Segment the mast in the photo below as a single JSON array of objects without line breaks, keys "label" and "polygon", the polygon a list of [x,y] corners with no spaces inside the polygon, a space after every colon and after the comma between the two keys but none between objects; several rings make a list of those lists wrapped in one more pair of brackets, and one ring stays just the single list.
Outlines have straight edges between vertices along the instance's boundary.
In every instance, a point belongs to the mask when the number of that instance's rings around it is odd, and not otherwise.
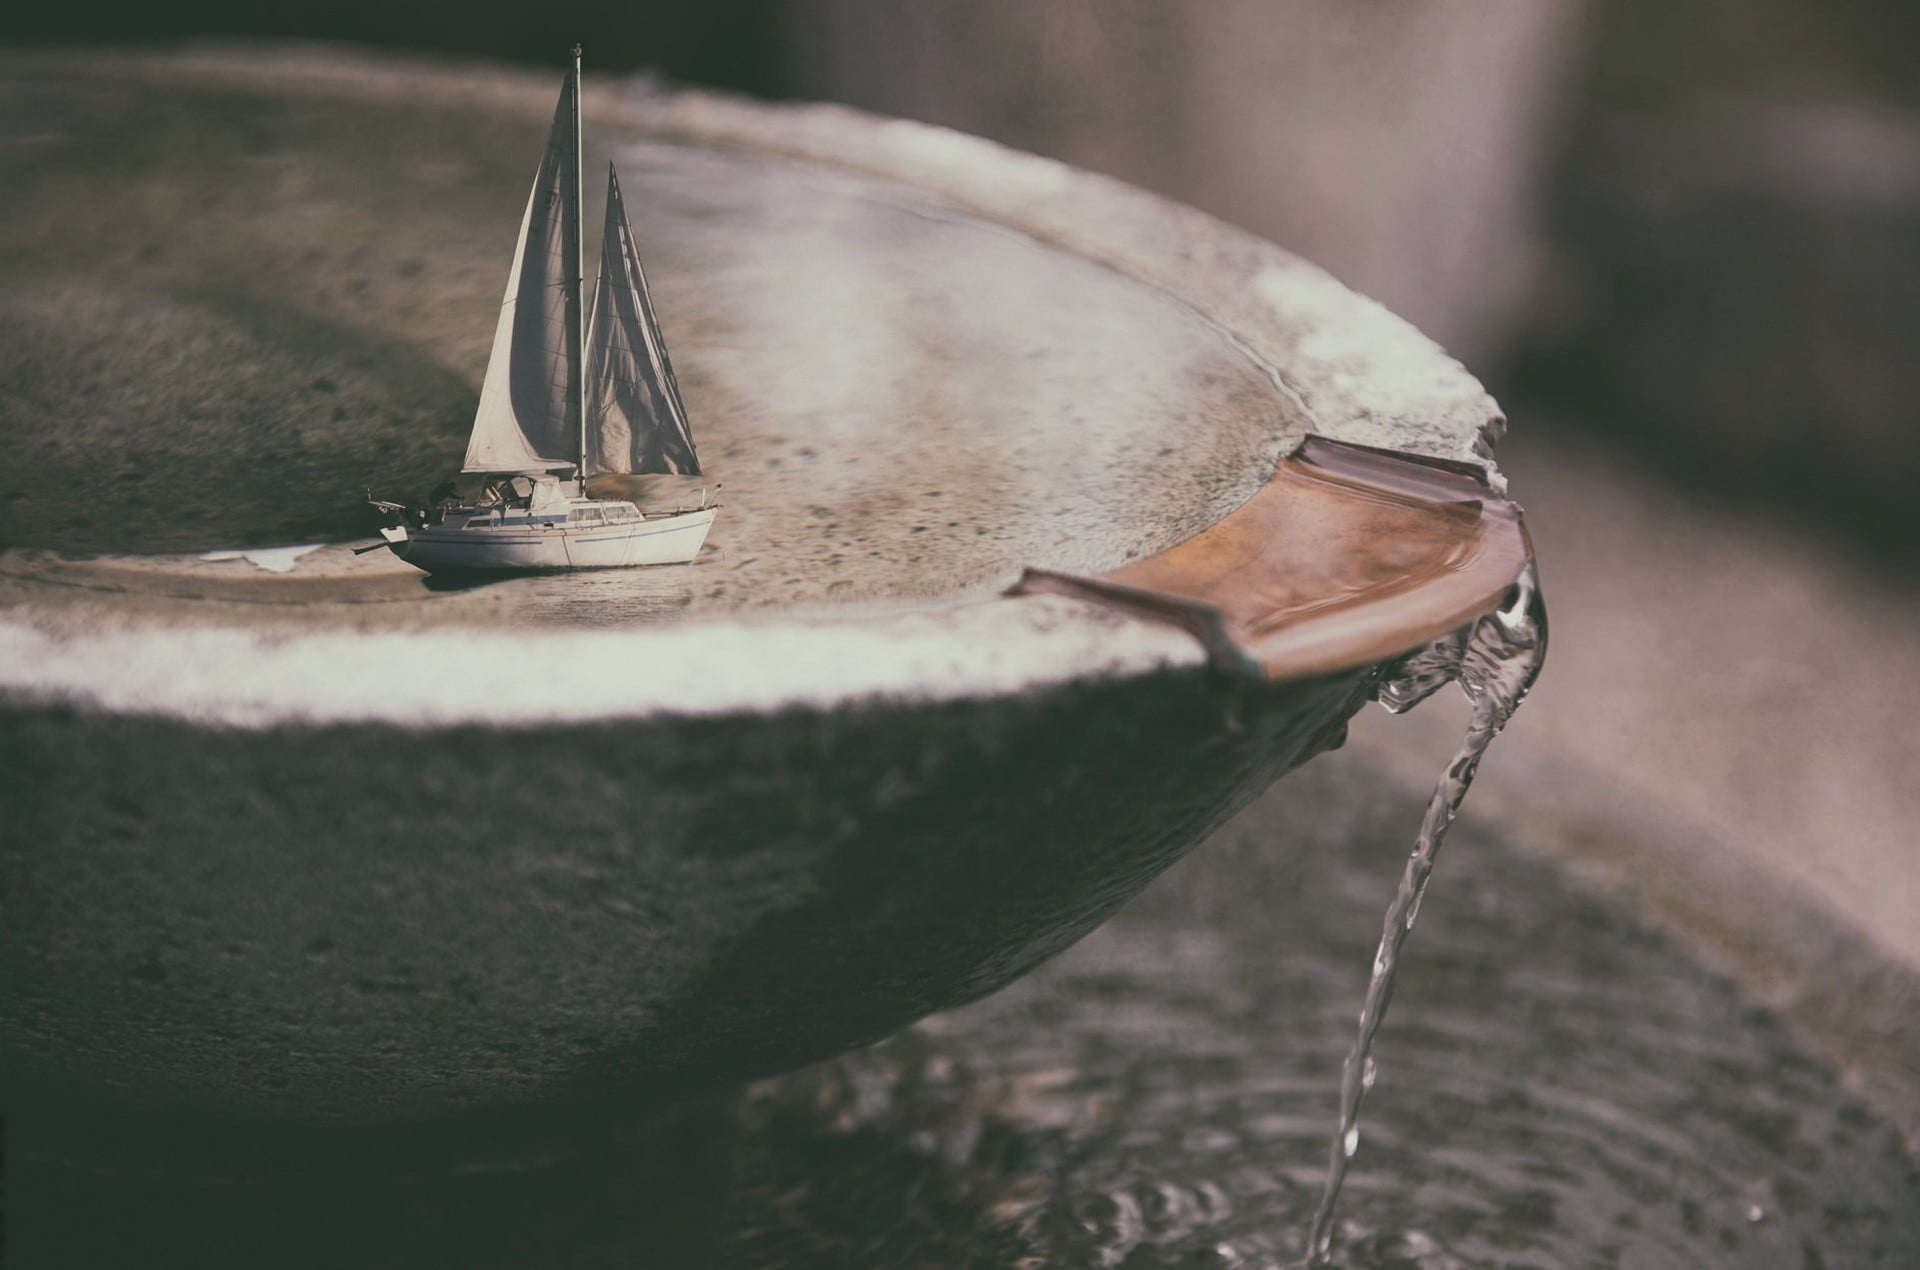
[{"label": "mast", "polygon": [[585,384],[586,358],[586,315],[583,292],[584,280],[583,167],[581,89],[581,45],[577,42],[572,49],[572,123],[573,163],[576,187],[573,212],[575,240],[574,272],[571,284],[571,300],[577,319],[575,326],[574,361],[575,404],[578,412],[577,453],[577,472],[581,497],[586,497],[587,420]]}]

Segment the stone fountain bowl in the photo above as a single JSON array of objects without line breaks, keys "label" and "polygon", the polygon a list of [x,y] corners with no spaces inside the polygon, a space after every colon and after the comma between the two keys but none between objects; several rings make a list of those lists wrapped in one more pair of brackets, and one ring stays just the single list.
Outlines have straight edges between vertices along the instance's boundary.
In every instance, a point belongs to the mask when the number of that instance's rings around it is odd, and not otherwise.
[{"label": "stone fountain bowl", "polygon": [[655,503],[724,483],[709,551],[689,567],[447,585],[374,553],[362,491],[415,498],[458,466],[513,232],[559,78],[310,50],[203,49],[0,59],[16,212],[0,230],[0,355],[15,371],[0,410],[25,481],[0,507],[0,975],[9,1112],[23,1137],[40,1116],[67,1153],[248,1148],[311,1163],[329,1141],[390,1165],[418,1150],[513,1156],[531,1135],[812,1061],[991,991],[1077,940],[1275,777],[1340,740],[1385,662],[1493,608],[1528,557],[1524,535],[1488,459],[1500,415],[1476,382],[1409,327],[1283,251],[1140,191],[943,131],[825,108],[774,108],[588,79],[588,150],[617,162],[707,470],[704,480],[639,489]]}]

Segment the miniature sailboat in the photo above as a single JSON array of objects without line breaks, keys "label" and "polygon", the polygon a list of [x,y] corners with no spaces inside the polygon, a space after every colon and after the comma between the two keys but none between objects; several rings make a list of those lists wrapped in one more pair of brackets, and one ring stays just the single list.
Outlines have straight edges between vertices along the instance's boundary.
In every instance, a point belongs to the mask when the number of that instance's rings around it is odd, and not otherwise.
[{"label": "miniature sailboat", "polygon": [[485,477],[484,492],[470,504],[450,499],[425,512],[381,500],[369,500],[400,522],[380,530],[386,545],[403,560],[431,573],[599,568],[689,562],[700,552],[719,504],[666,511],[642,511],[631,502],[587,496],[587,478],[605,474],[701,475],[697,452],[651,301],[615,173],[610,163],[600,271],[590,311],[582,305],[580,49],[576,46],[521,227],[462,473]]}]

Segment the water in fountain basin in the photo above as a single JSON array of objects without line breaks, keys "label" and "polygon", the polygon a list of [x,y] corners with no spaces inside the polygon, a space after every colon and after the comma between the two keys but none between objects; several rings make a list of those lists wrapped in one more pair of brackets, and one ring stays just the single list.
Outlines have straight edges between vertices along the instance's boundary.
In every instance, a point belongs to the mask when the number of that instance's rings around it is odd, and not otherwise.
[{"label": "water in fountain basin", "polygon": [[1398,714],[1454,681],[1460,682],[1473,707],[1463,742],[1433,791],[1395,896],[1387,910],[1359,1020],[1357,1037],[1343,1065],[1338,1125],[1331,1141],[1327,1183],[1308,1238],[1308,1264],[1323,1265],[1330,1254],[1333,1215],[1349,1164],[1359,1145],[1359,1109],[1377,1074],[1371,1050],[1393,995],[1402,946],[1413,928],[1436,858],[1488,746],[1523,701],[1544,661],[1547,644],[1547,620],[1535,570],[1530,564],[1504,605],[1457,634],[1445,637],[1406,659],[1383,681],[1377,694],[1384,706]]},{"label": "water in fountain basin", "polygon": [[[1325,1187],[1321,1158],[1381,909],[1380,880],[1399,866],[1424,799],[1357,745],[1314,761],[1262,798],[1081,944],[983,1002],[935,1017],[881,1045],[754,1086],[737,1108],[718,1264],[730,1270],[846,1265],[1111,1267],[1115,1270],[1272,1270],[1295,1261]],[[1456,830],[1443,892],[1422,910],[1417,954],[1401,961],[1397,1011],[1375,1047],[1383,1079],[1367,1097],[1365,1139],[1340,1198],[1333,1257],[1348,1270],[1590,1270],[1682,1266],[1714,1270],[1794,1270],[1920,1266],[1920,1178],[1897,1133],[1792,1041],[1773,1016],[1623,910],[1574,888],[1558,865],[1468,813]]]}]

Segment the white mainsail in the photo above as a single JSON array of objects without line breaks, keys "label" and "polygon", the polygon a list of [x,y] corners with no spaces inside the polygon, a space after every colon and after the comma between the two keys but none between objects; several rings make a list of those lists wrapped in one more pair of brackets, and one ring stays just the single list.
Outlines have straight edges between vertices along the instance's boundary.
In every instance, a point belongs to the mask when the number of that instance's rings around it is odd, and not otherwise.
[{"label": "white mainsail", "polygon": [[613,166],[609,163],[607,199],[600,270],[588,332],[585,396],[589,427],[586,434],[586,471],[590,473],[700,475],[700,466],[678,387],[650,300],[650,295]]},{"label": "white mainsail", "polygon": [[579,347],[582,317],[578,281],[580,246],[578,123],[578,60],[566,78],[525,214],[496,329],[495,337],[463,468],[463,472],[535,472],[576,467],[580,445]]}]

